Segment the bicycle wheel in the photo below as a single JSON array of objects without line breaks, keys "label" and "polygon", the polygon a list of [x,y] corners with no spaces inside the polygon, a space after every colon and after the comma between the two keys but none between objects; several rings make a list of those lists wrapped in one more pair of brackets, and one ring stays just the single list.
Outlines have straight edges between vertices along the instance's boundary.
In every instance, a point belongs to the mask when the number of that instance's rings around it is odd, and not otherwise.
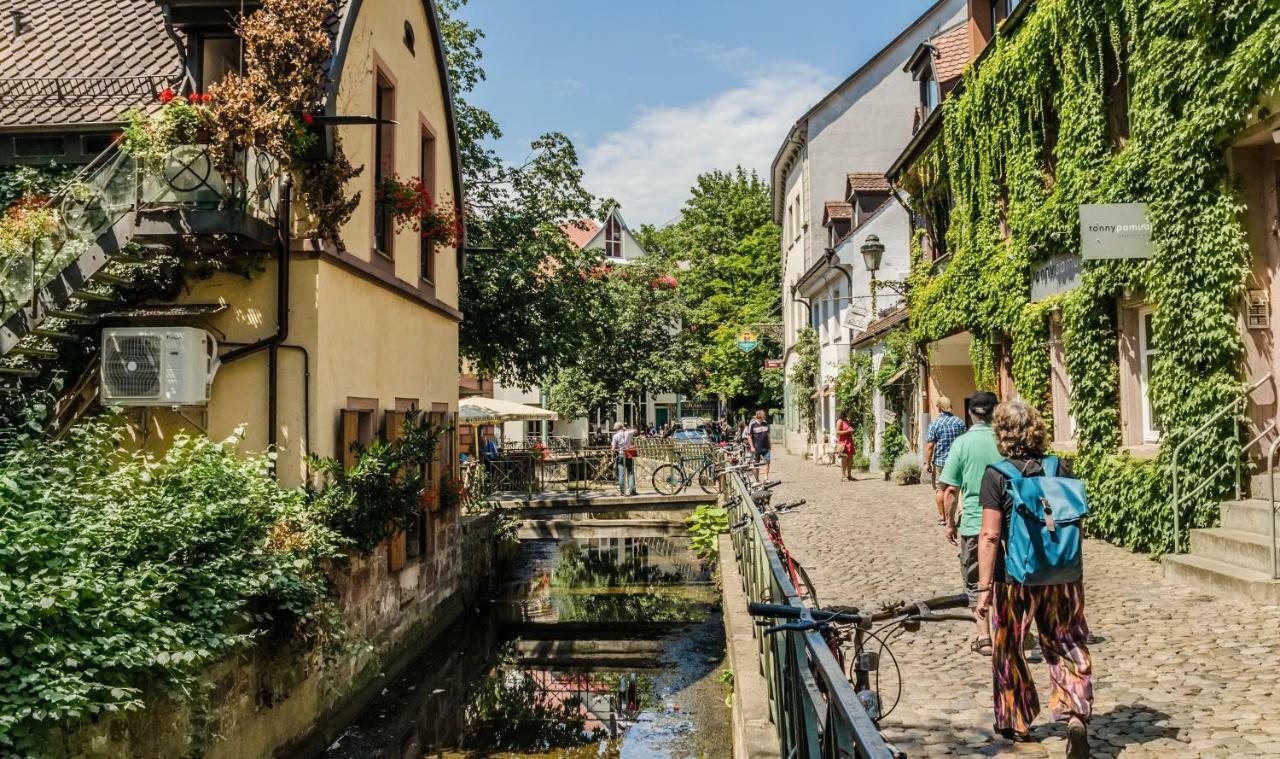
[{"label": "bicycle wheel", "polygon": [[716,476],[714,468],[711,464],[706,464],[698,471],[698,483],[704,493],[711,494],[719,493],[720,487],[719,480]]},{"label": "bicycle wheel", "polygon": [[813,607],[820,607],[821,605],[816,594],[816,589],[814,585],[802,564],[792,559],[790,564],[794,567],[795,573],[801,587],[797,587],[797,592]]},{"label": "bicycle wheel", "polygon": [[652,481],[655,489],[658,493],[665,495],[673,495],[682,491],[686,484],[685,474],[682,468],[673,464],[664,464],[654,470]]}]

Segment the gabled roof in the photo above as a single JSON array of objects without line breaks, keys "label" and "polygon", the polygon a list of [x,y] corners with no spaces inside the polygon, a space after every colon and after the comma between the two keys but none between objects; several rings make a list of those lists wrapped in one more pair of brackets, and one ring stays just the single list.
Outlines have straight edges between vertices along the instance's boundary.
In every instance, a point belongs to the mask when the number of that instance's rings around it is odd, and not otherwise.
[{"label": "gabled roof", "polygon": [[596,222],[590,219],[586,219],[578,221],[564,223],[560,227],[574,245],[580,249],[584,248],[596,235],[600,228]]},{"label": "gabled roof", "polygon": [[847,174],[846,193],[846,199],[856,194],[889,194],[891,190],[887,179],[881,172],[855,172]]},{"label": "gabled roof", "polygon": [[852,221],[853,216],[853,212],[851,203],[843,201],[825,201],[823,223],[824,227],[833,221]]},{"label": "gabled roof", "polygon": [[[159,90],[180,82],[184,74],[183,55],[165,23],[159,4],[152,0],[9,0],[4,6],[3,26],[0,30],[0,126],[9,129],[16,127],[120,123],[120,114],[129,107],[154,104]],[[52,93],[66,90],[69,82],[37,82],[32,80],[73,80],[79,80],[72,87],[83,88],[73,97],[54,97]]]},{"label": "gabled roof", "polygon": [[594,235],[581,247],[586,248],[604,248],[604,235],[610,219],[616,219],[624,238],[630,238],[635,244],[635,248],[640,251],[640,255],[645,255],[646,253],[621,215],[619,208],[615,206],[603,220]]},{"label": "gabled roof", "polygon": [[971,56],[968,29],[963,24],[932,38],[931,43],[936,52],[933,65],[936,80],[940,83],[945,83],[962,75],[963,71]]}]

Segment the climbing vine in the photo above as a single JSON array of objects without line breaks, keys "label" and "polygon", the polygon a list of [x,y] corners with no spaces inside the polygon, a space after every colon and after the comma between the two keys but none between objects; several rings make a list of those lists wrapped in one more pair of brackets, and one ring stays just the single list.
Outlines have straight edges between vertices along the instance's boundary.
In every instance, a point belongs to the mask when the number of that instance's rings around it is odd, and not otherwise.
[{"label": "climbing vine", "polygon": [[857,443],[857,449],[861,451],[869,450],[874,442],[874,422],[875,418],[873,400],[875,385],[873,361],[870,351],[861,350],[853,353],[848,363],[842,366],[836,378],[835,394],[839,408],[850,413],[849,420],[854,429],[853,438]]},{"label": "climbing vine", "polygon": [[[1160,552],[1170,545],[1169,445],[1239,394],[1242,345],[1236,321],[1248,263],[1240,197],[1231,183],[1225,154],[1230,136],[1241,131],[1280,82],[1280,7],[1257,0],[1223,6],[1191,0],[1040,0],[1016,30],[999,35],[981,64],[966,73],[962,90],[946,101],[942,135],[903,183],[920,212],[933,213],[928,236],[949,254],[945,271],[933,277],[930,263],[916,253],[909,286],[914,338],[929,342],[966,329],[973,334],[977,386],[995,386],[992,337],[1007,336],[1018,392],[1048,410],[1048,306],[1028,300],[1032,268],[1054,254],[1079,252],[1078,206],[1085,203],[1148,202],[1155,254],[1145,261],[1086,262],[1081,286],[1060,299],[1064,353],[1073,385],[1071,404],[1079,445],[1078,469],[1090,484],[1094,532],[1131,549]],[[1151,374],[1151,404],[1166,433],[1158,460],[1141,462],[1120,450],[1117,306],[1132,299],[1154,307],[1154,333],[1161,350]],[[1202,480],[1239,455],[1230,417],[1203,441],[1188,445],[1179,464],[1186,481]],[[1208,500],[1183,515],[1183,525],[1204,526],[1216,517]],[[1225,473],[1206,498],[1224,494],[1231,482]],[[948,192],[955,201],[938,211],[937,197]]]},{"label": "climbing vine", "polygon": [[797,405],[803,429],[812,443],[816,438],[816,408],[811,395],[817,387],[820,369],[820,348],[816,332],[810,326],[799,331],[795,348],[798,360],[792,369],[789,379],[798,394]]}]

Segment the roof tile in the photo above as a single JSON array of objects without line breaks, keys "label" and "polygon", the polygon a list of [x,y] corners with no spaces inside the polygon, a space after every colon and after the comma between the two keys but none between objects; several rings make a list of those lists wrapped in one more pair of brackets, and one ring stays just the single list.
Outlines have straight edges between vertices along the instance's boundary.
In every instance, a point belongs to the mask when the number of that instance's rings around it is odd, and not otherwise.
[{"label": "roof tile", "polygon": [[824,225],[834,220],[852,220],[853,216],[852,207],[850,203],[842,201],[826,201],[824,211]]},{"label": "roof tile", "polygon": [[561,229],[570,239],[573,244],[579,248],[583,248],[595,236],[599,229],[599,225],[595,221],[588,219],[575,222],[569,222],[561,225]]},{"label": "roof tile", "polygon": [[882,172],[855,172],[847,174],[847,191],[851,194],[856,192],[867,193],[887,193],[891,191],[888,181]]},{"label": "roof tile", "polygon": [[966,26],[960,25],[949,31],[941,34],[929,41],[936,51],[934,66],[935,75],[939,83],[946,83],[961,76],[970,58],[969,36]]}]

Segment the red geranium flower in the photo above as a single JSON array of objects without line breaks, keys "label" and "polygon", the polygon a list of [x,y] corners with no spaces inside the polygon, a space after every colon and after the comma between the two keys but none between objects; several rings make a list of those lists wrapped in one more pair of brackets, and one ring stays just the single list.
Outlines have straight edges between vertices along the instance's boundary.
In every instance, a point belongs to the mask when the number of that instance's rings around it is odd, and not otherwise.
[{"label": "red geranium flower", "polygon": [[302,119],[305,124],[310,125],[314,123],[314,118],[312,114],[308,113],[304,113],[302,116]]},{"label": "red geranium flower", "polygon": [[212,101],[213,97],[210,93],[204,93],[201,98],[203,103],[208,103]]},{"label": "red geranium flower", "polygon": [[173,100],[175,96],[174,91],[170,88],[165,88],[159,93],[158,98],[162,104],[167,104]]}]

